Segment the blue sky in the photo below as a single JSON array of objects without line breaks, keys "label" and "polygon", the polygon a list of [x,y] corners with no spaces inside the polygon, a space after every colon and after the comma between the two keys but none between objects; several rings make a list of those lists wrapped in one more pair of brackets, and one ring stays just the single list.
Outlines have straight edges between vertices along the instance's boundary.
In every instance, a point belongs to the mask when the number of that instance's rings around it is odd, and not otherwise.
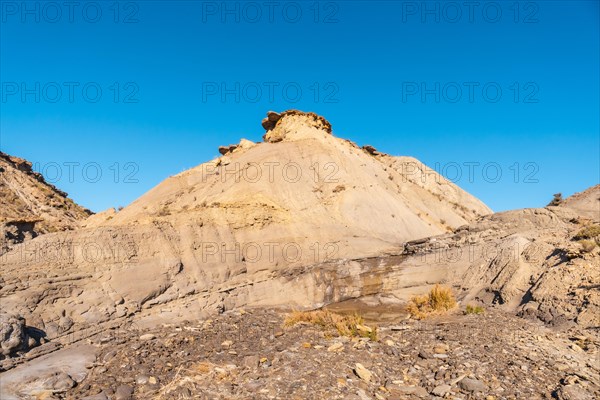
[{"label": "blue sky", "polygon": [[344,1],[330,2],[97,1],[68,6],[63,2],[19,2],[2,0],[0,34],[0,150],[28,159],[56,185],[81,204],[95,211],[127,204],[169,176],[216,157],[218,145],[237,143],[241,137],[259,141],[264,132],[259,123],[267,110],[298,109],[317,112],[332,122],[334,134],[394,155],[412,155],[441,172],[497,210],[545,206],[556,191],[568,195],[600,182],[599,71],[599,1],[481,2],[468,6],[463,2]]}]

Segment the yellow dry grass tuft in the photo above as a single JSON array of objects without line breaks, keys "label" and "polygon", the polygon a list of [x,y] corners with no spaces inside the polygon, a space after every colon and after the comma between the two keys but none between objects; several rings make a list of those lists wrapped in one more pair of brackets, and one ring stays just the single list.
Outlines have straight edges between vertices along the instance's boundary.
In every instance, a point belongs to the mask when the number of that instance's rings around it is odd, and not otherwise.
[{"label": "yellow dry grass tuft", "polygon": [[213,367],[210,363],[206,362],[201,362],[192,366],[190,369],[195,372],[203,374],[206,374],[210,372]]},{"label": "yellow dry grass tuft", "polygon": [[284,322],[284,327],[290,327],[300,323],[306,323],[317,326],[327,333],[336,333],[340,336],[355,337],[367,337],[374,341],[377,341],[377,328],[368,326],[365,323],[363,317],[358,314],[345,315],[339,314],[326,310],[317,310],[313,311],[294,311],[287,316]]},{"label": "yellow dry grass tuft", "polygon": [[451,289],[447,287],[436,284],[427,295],[418,296],[414,296],[409,303],[407,309],[414,318],[421,319],[433,314],[437,314],[445,312],[455,307],[457,303]]},{"label": "yellow dry grass tuft", "polygon": [[483,307],[479,306],[474,306],[469,304],[469,305],[466,306],[465,314],[482,314],[486,311],[485,310]]}]

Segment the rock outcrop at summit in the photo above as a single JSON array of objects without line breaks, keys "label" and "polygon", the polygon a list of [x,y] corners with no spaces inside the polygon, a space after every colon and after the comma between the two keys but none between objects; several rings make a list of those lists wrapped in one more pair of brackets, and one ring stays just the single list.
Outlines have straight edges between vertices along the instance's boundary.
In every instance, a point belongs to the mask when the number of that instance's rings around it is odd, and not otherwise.
[{"label": "rock outcrop at summit", "polygon": [[280,114],[269,110],[266,117],[262,122],[263,128],[267,131],[263,137],[264,141],[274,143],[284,140],[288,136],[298,137],[304,133],[307,128],[326,132],[328,134],[332,134],[332,128],[330,123],[323,117],[311,112],[304,112],[296,110],[289,110]]}]

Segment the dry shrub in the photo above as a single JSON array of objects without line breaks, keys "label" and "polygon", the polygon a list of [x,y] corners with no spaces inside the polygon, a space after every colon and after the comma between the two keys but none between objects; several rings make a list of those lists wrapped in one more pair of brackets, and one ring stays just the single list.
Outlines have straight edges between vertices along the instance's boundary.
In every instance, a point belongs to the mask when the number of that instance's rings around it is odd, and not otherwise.
[{"label": "dry shrub", "polygon": [[563,201],[564,200],[561,193],[557,193],[552,196],[554,196],[552,200],[547,206],[556,206],[560,205]]},{"label": "dry shrub", "polygon": [[574,240],[589,239],[593,239],[599,237],[600,237],[600,225],[589,225],[578,232],[573,238]]},{"label": "dry shrub", "polygon": [[284,321],[284,327],[290,327],[300,323],[306,323],[317,326],[327,333],[336,333],[340,336],[355,337],[367,337],[374,341],[377,341],[377,327],[370,327],[365,325],[363,317],[358,314],[345,315],[339,314],[326,310],[317,310],[313,311],[294,311],[288,315]]},{"label": "dry shrub", "polygon": [[213,366],[210,363],[206,362],[201,362],[197,364],[192,366],[191,369],[193,371],[202,374],[206,374],[210,372]]},{"label": "dry shrub", "polygon": [[595,241],[591,240],[580,240],[579,243],[582,247],[582,249],[585,253],[589,253],[593,251],[595,248],[597,244]]},{"label": "dry shrub", "polygon": [[483,314],[485,311],[484,307],[478,306],[467,305],[466,307],[465,314]]},{"label": "dry shrub", "polygon": [[412,316],[418,319],[422,319],[432,314],[437,314],[445,312],[455,307],[457,303],[451,289],[447,287],[436,284],[427,295],[418,296],[414,296],[409,303],[407,308]]}]

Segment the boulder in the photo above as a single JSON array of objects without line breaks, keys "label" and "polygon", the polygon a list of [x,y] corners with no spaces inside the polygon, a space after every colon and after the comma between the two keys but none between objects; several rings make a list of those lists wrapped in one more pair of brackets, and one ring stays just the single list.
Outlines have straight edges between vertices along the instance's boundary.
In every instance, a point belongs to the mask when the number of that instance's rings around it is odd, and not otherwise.
[{"label": "boulder", "polygon": [[357,376],[363,380],[368,383],[372,379],[373,373],[366,368],[360,363],[356,363],[355,366],[354,371]]},{"label": "boulder", "polygon": [[0,316],[0,349],[1,347],[0,359],[3,359],[11,355],[20,350],[25,350],[27,347],[27,337],[25,327],[25,319],[17,315],[2,313]]},{"label": "boulder", "polygon": [[458,384],[458,385],[461,389],[465,391],[474,393],[481,392],[487,390],[487,386],[482,382],[476,379],[467,378],[463,378]]},{"label": "boulder", "polygon": [[115,399],[118,400],[128,400],[132,398],[134,389],[130,386],[125,384],[118,386],[115,392]]},{"label": "boulder", "polygon": [[272,122],[277,122],[281,117],[282,116],[278,113],[273,111],[268,111],[267,114],[267,119]]},{"label": "boulder", "polygon": [[276,123],[272,121],[267,117],[262,120],[262,127],[267,131],[271,130],[275,127]]},{"label": "boulder", "polygon": [[243,149],[249,149],[255,146],[256,144],[255,142],[242,138],[237,146],[238,148]]},{"label": "boulder", "polygon": [[219,146],[218,150],[221,155],[225,155],[225,154],[233,152],[238,146],[239,145],[233,144],[226,146]]}]

